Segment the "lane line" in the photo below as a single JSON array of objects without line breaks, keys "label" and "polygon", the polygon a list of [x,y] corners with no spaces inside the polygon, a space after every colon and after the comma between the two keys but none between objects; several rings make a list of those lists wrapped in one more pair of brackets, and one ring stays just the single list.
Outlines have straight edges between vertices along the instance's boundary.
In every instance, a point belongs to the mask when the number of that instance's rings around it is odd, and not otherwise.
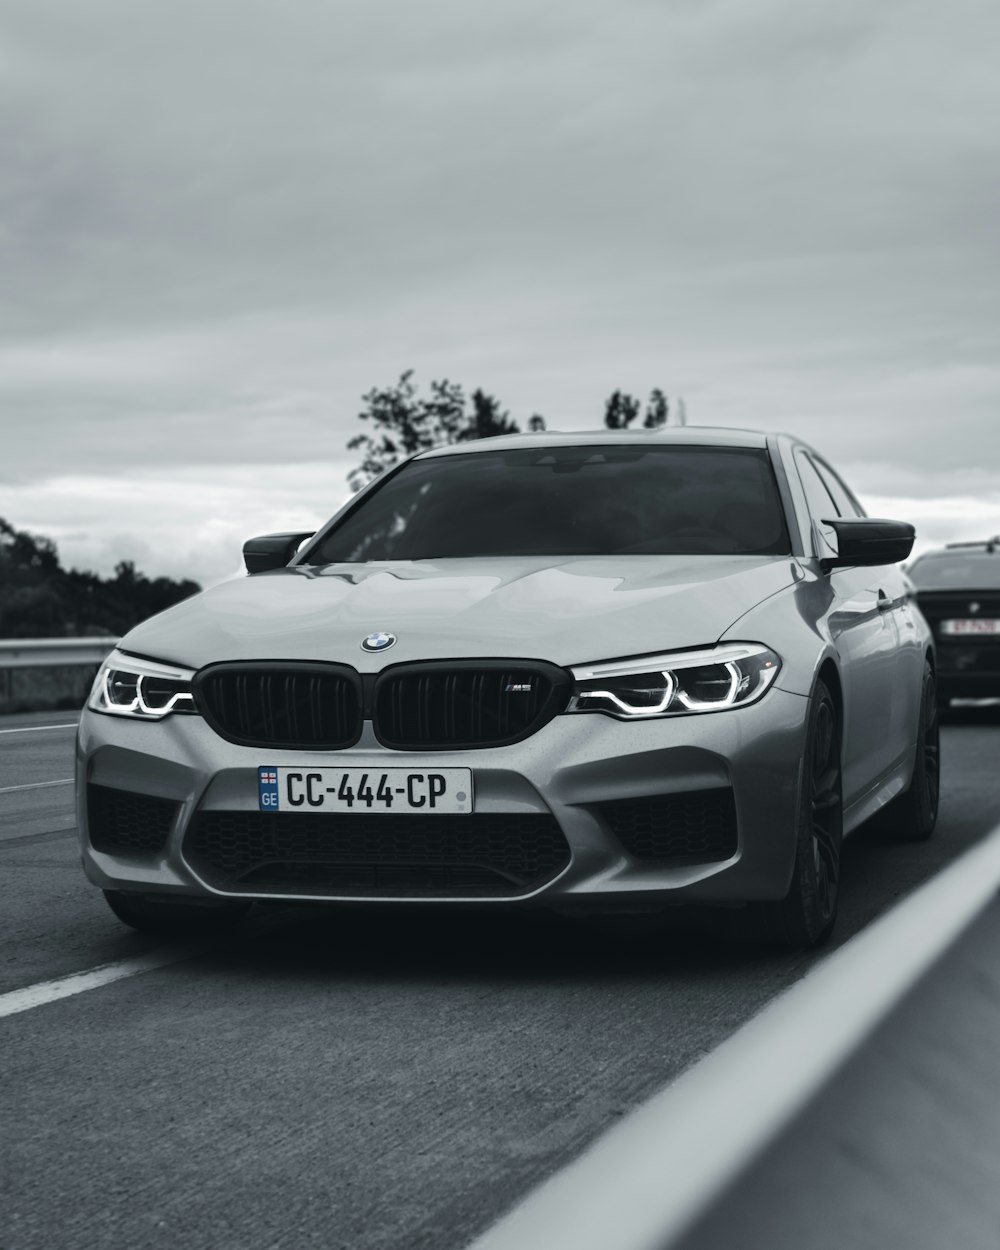
[{"label": "lane line", "polygon": [[188,946],[165,948],[145,955],[100,966],[86,971],[39,983],[0,994],[0,1018],[24,1012],[51,1002],[70,997],[124,979],[192,958],[201,953],[200,949]]},{"label": "lane line", "polygon": [[21,846],[38,841],[50,840],[65,837],[76,836],[77,832],[75,824],[71,817],[71,822],[66,828],[37,832],[39,833],[7,836],[0,832],[0,852],[8,848]]},{"label": "lane line", "polygon": [[37,732],[58,730],[73,729],[77,728],[79,722],[71,722],[40,726],[25,726],[13,728],[0,729],[0,734],[10,734],[30,732]]},{"label": "lane line", "polygon": [[68,778],[38,783],[31,783],[5,787],[0,787],[0,794],[3,794],[73,784],[74,778]]},{"label": "lane line", "polygon": [[672,1246],[810,1101],[918,981],[997,896],[1000,885],[1000,833],[1000,828],[840,947],[678,1079],[646,1101],[525,1198],[469,1246],[469,1250],[660,1250]]}]

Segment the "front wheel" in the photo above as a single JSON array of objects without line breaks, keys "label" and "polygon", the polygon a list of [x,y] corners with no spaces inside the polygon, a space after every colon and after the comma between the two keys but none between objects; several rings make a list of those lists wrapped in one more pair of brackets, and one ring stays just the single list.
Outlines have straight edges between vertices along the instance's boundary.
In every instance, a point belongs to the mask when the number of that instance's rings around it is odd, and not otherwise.
[{"label": "front wheel", "polygon": [[929,663],[925,663],[922,685],[914,766],[911,782],[908,789],[891,802],[876,819],[878,826],[899,841],[920,842],[929,839],[936,825],[939,805],[940,783],[940,717],[934,672]]},{"label": "front wheel", "polygon": [[839,899],[840,861],[843,828],[840,729],[835,705],[827,686],[820,680],[811,697],[805,738],[797,818],[795,862],[789,891],[782,900],[756,905],[766,938],[795,949],[819,945],[828,938],[835,924]]},{"label": "front wheel", "polygon": [[119,920],[138,931],[163,937],[186,938],[223,934],[238,925],[249,910],[250,904],[246,902],[227,902],[207,905],[156,899],[144,895],[122,891],[106,890],[104,896],[111,910]]}]

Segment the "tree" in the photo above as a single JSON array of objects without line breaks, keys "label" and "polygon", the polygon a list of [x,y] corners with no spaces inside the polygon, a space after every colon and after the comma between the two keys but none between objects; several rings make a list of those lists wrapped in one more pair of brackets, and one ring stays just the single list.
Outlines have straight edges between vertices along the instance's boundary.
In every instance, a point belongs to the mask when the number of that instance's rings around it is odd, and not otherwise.
[{"label": "tree", "polygon": [[366,432],[357,435],[347,443],[349,449],[361,448],[364,452],[364,460],[349,476],[350,485],[356,490],[368,480],[397,462],[400,457],[424,448],[423,433],[420,427],[421,415],[416,398],[416,389],[411,380],[412,369],[403,373],[395,386],[381,389],[373,388],[362,397],[366,406],[359,415],[359,419],[370,423],[376,432],[375,436]]},{"label": "tree", "polygon": [[0,517],[0,568],[9,577],[15,571],[47,576],[60,568],[55,544],[47,538],[30,534],[26,531],[18,531],[5,520]]},{"label": "tree", "polygon": [[604,418],[605,426],[610,429],[625,429],[638,417],[640,410],[640,401],[631,395],[616,389],[606,401]]},{"label": "tree", "polygon": [[138,578],[142,574],[138,575],[133,561],[120,561],[115,567],[115,581],[117,585],[124,589],[130,589],[136,585]]},{"label": "tree", "polygon": [[[640,416],[641,402],[629,393],[615,390],[605,402],[604,425],[610,429],[626,429]],[[647,429],[658,429],[668,424],[670,412],[669,403],[666,395],[661,388],[654,388],[650,393],[642,426]]]},{"label": "tree", "polygon": [[664,426],[668,423],[669,415],[669,405],[663,390],[654,387],[650,394],[644,422],[644,429],[656,429]]},{"label": "tree", "polygon": [[0,637],[49,637],[89,635],[123,634],[139,622],[197,592],[201,588],[194,582],[158,578],[151,582],[128,561],[119,562],[113,578],[103,579],[90,572],[62,569],[54,543],[49,539],[18,530],[0,517]]},{"label": "tree", "polygon": [[519,432],[517,424],[511,420],[507,411],[501,411],[499,401],[494,397],[486,394],[480,388],[472,393],[472,413],[471,420],[465,431],[460,433],[456,442],[491,437]]},{"label": "tree", "polygon": [[495,398],[478,389],[471,396],[472,411],[467,413],[465,392],[461,386],[446,380],[431,381],[429,398],[418,396],[412,370],[406,370],[394,386],[372,389],[362,397],[365,406],[358,415],[361,421],[368,423],[368,429],[349,440],[348,449],[362,449],[363,461],[349,475],[349,484],[356,490],[409,455],[435,446],[518,432],[518,427]]}]

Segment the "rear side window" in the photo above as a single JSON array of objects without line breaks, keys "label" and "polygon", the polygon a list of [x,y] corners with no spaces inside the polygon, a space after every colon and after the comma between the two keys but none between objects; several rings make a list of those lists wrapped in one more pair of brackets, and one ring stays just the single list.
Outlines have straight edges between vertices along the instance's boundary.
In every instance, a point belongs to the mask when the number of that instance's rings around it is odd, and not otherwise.
[{"label": "rear side window", "polygon": [[832,498],[841,516],[846,517],[862,517],[866,515],[860,504],[848,489],[835,471],[822,460],[809,458]]},{"label": "rear side window", "polygon": [[841,516],[840,511],[811,458],[799,451],[796,457],[799,474],[806,496],[811,517],[818,522]]},{"label": "rear side window", "polygon": [[500,450],[451,455],[410,462],[362,500],[307,557],[311,564],[476,557],[659,554],[789,554],[790,543],[769,457],[764,449],[696,446],[602,445]]}]

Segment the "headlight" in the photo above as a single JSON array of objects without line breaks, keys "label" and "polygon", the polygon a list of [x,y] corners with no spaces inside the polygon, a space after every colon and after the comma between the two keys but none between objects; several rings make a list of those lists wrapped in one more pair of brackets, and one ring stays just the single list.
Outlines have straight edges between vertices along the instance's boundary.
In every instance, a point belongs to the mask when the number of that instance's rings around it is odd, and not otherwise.
[{"label": "headlight", "polygon": [[88,707],[98,712],[144,719],[160,719],[171,713],[197,713],[191,689],[193,671],[153,661],[137,659],[115,650],[111,653],[98,672],[88,700]]},{"label": "headlight", "polygon": [[624,720],[712,712],[747,705],[761,698],[777,676],[782,661],[772,650],[755,643],[735,643],[572,669],[576,684],[567,712],[601,712]]}]

